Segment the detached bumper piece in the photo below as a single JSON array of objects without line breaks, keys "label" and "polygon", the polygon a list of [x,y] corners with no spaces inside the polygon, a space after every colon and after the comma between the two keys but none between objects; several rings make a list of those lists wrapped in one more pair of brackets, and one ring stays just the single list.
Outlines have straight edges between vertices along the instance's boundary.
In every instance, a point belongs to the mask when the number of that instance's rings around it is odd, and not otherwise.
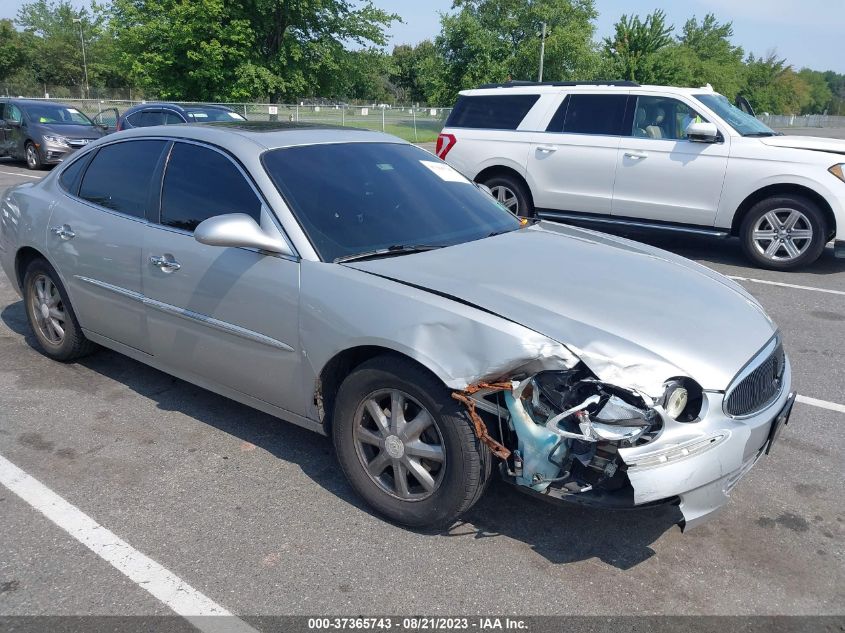
[{"label": "detached bumper piece", "polygon": [[834,242],[834,256],[837,258],[841,258],[845,259],[845,240],[838,240]]}]

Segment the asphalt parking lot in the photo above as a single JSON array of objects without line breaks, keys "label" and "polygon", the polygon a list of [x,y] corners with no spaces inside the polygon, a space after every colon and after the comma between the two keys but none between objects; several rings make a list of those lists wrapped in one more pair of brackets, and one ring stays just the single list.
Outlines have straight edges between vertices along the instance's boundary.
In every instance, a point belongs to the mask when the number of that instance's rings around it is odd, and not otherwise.
[{"label": "asphalt parking lot", "polygon": [[[804,397],[773,450],[737,487],[727,508],[713,521],[683,535],[675,525],[676,508],[612,512],[544,504],[496,482],[462,522],[442,533],[411,532],[374,517],[352,492],[334,460],[329,440],[205,391],[107,350],[68,366],[52,362],[35,350],[20,298],[0,275],[0,455],[215,603],[238,615],[489,614],[598,614],[841,615],[845,609],[845,357],[845,260],[835,260],[830,248],[815,265],[796,273],[778,273],[749,268],[736,242],[674,237],[645,239],[739,279],[781,327],[793,366],[795,388]],[[0,615],[169,614],[167,607],[4,487],[0,489]],[[0,188],[39,177],[16,164],[0,160]]]}]

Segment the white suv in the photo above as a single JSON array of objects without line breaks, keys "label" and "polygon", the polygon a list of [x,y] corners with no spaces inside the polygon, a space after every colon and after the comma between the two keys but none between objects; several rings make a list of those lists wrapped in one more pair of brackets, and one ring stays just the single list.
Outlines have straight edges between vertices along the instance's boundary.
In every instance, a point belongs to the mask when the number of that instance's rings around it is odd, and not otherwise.
[{"label": "white suv", "polygon": [[845,258],[845,141],[780,135],[712,90],[640,85],[626,81],[607,84],[562,83],[546,84],[510,82],[462,92],[437,142],[437,154],[466,176],[490,188],[500,201],[517,214],[576,223],[611,224],[722,236],[739,235],[745,253],[759,266],[787,270],[815,261],[831,239],[837,256]]}]

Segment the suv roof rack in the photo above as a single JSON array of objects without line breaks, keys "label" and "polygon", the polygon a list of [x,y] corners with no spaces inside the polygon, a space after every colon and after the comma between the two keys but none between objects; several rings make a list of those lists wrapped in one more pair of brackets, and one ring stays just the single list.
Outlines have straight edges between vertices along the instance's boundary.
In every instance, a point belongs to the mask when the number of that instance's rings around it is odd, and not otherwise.
[{"label": "suv roof rack", "polygon": [[515,80],[504,83],[490,83],[479,86],[479,89],[520,87],[537,86],[569,87],[580,86],[603,86],[626,87],[640,87],[640,84],[632,81],[624,80],[594,81],[551,82],[540,82]]}]

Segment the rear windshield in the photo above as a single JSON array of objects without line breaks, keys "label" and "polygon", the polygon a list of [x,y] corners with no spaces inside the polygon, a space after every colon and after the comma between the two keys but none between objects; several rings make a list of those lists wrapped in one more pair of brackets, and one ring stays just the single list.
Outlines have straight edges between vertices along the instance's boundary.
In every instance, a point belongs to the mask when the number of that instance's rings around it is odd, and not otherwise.
[{"label": "rear windshield", "polygon": [[490,96],[460,96],[453,109],[446,123],[446,127],[479,128],[506,130],[515,130],[539,98],[539,95],[494,95]]},{"label": "rear windshield", "polygon": [[245,121],[246,119],[241,115],[233,111],[215,108],[189,108],[185,110],[189,122],[210,122],[233,121]]},{"label": "rear windshield", "polygon": [[520,225],[518,219],[453,169],[430,154],[412,145],[381,143],[351,143],[301,146],[269,151],[261,157],[266,170],[298,220],[321,258],[325,261],[397,246],[447,246],[484,238],[491,234],[516,230]]}]

